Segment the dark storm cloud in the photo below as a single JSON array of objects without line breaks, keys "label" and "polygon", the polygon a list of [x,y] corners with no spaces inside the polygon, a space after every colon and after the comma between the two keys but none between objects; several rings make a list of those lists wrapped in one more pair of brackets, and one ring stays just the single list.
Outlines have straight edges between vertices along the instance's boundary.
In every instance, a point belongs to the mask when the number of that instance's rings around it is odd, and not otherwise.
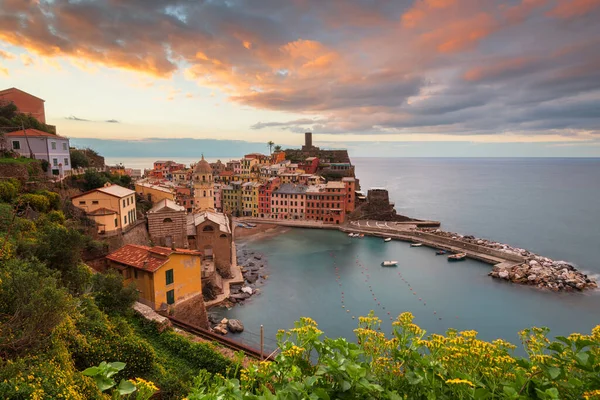
[{"label": "dark storm cloud", "polygon": [[600,117],[595,106],[600,98],[600,2],[581,0],[420,0],[416,1],[368,0],[232,0],[226,1],[202,0],[111,0],[85,1],[63,0],[4,0],[0,12],[0,40],[46,57],[69,56],[111,67],[125,68],[167,78],[179,73],[201,85],[222,89],[232,101],[251,107],[305,114],[306,118],[289,121],[265,121],[254,124],[251,129],[279,128],[300,131],[310,128],[318,132],[367,134],[372,133],[504,134],[517,132],[532,135],[554,134],[572,136],[574,131],[592,133],[599,131]]}]

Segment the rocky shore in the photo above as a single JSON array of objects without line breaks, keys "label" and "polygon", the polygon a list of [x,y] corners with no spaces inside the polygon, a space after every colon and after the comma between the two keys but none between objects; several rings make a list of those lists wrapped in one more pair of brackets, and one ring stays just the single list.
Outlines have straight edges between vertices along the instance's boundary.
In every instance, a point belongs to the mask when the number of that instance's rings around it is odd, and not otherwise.
[{"label": "rocky shore", "polygon": [[418,229],[421,231],[456,240],[485,247],[509,254],[523,256],[524,262],[508,268],[495,266],[488,276],[505,280],[515,283],[534,286],[555,291],[580,291],[597,288],[597,282],[583,273],[577,270],[575,266],[565,261],[558,261],[538,255],[530,251],[489,240],[475,237],[471,235],[463,235],[456,233],[443,231],[439,229]]}]

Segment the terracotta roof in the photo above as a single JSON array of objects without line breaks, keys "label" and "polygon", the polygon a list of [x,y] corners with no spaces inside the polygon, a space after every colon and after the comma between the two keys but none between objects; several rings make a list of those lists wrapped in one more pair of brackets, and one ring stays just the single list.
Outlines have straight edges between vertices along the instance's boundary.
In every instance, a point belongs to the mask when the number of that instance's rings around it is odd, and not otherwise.
[{"label": "terracotta roof", "polygon": [[65,137],[54,134],[51,134],[46,132],[31,128],[26,128],[28,129],[16,131],[4,134],[7,137],[49,137],[59,139],[68,139]]},{"label": "terracotta roof", "polygon": [[117,211],[116,211],[106,208],[103,207],[87,213],[87,215],[96,216],[109,215],[113,214],[117,214]]},{"label": "terracotta roof", "polygon": [[153,213],[165,211],[167,212],[170,211],[185,211],[185,207],[181,206],[177,204],[173,201],[169,199],[164,199],[160,201],[153,207],[153,208],[148,211],[148,213]]},{"label": "terracotta roof", "polygon": [[220,176],[232,176],[234,175],[234,171],[228,170],[224,170],[220,172]]},{"label": "terracotta roof", "polygon": [[115,262],[151,272],[155,272],[161,267],[169,261],[169,255],[176,254],[201,255],[202,253],[198,251],[183,249],[177,249],[173,250],[169,248],[156,246],[152,247],[128,244],[124,246],[107,256],[106,258]]}]

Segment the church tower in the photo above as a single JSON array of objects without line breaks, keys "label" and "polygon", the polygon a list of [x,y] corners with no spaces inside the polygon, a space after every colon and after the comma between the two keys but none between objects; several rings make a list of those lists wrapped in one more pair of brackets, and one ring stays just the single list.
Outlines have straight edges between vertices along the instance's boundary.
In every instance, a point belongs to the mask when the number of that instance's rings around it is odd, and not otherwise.
[{"label": "church tower", "polygon": [[213,190],[214,192],[212,169],[202,154],[202,159],[195,165],[193,175],[194,199],[194,211],[197,212],[207,210],[214,210],[214,203]]}]

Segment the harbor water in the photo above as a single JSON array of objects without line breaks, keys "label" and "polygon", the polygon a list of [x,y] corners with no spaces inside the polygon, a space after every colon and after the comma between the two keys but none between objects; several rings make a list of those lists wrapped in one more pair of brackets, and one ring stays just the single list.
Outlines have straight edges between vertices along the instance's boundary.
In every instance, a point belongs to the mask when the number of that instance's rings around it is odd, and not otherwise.
[{"label": "harbor water", "polygon": [[[377,238],[350,238],[341,232],[294,229],[275,237],[239,243],[240,247],[263,253],[268,263],[267,272],[269,276],[259,295],[229,310],[217,309],[220,315],[241,320],[246,328],[245,333],[231,336],[258,348],[260,325],[264,325],[267,348],[273,348],[277,329],[289,329],[302,315],[314,318],[327,336],[353,339],[359,316],[373,310],[383,320],[383,330],[390,332],[392,319],[405,310],[415,314],[415,322],[431,333],[442,333],[449,328],[477,330],[482,339],[502,338],[517,344],[519,330],[533,326],[548,326],[554,335],[564,335],[573,332],[587,332],[600,322],[600,296],[597,291],[582,293],[553,293],[495,280],[487,276],[492,266],[470,260],[453,264],[427,247],[411,248],[407,243],[394,241],[387,243]],[[490,239],[525,248],[554,259],[570,261],[593,276],[600,273],[600,159],[413,159],[353,158],[363,191],[371,187],[386,187],[400,214],[441,221],[443,229]],[[384,260],[399,260],[398,268],[384,268],[379,265]]]}]

